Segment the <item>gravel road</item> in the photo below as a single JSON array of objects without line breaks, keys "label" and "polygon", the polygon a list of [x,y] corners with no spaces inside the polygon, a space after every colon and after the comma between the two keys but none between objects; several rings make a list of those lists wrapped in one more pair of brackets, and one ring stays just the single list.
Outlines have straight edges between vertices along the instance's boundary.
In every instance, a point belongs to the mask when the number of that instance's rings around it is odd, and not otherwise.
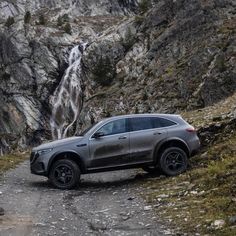
[{"label": "gravel road", "polygon": [[164,227],[160,224],[151,207],[147,205],[143,199],[139,196],[140,191],[146,191],[140,187],[139,180],[136,176],[137,170],[128,170],[103,173],[82,176],[80,185],[76,190],[65,191],[54,189],[48,182],[46,178],[29,174],[29,162],[25,162],[15,169],[8,172],[4,175],[0,181],[0,207],[4,208],[5,214],[0,217],[0,235],[3,236],[29,236],[62,235],[147,235],[155,235],[160,236],[166,234]]}]

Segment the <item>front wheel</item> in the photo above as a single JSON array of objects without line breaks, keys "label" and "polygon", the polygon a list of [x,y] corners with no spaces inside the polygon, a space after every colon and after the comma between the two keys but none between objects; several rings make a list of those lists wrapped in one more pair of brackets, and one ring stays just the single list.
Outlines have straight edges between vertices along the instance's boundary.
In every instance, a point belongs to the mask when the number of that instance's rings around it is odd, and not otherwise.
[{"label": "front wheel", "polygon": [[49,179],[55,187],[59,188],[60,189],[71,189],[75,187],[79,181],[80,177],[80,170],[78,166],[74,161],[67,159],[63,159],[55,162],[52,167],[49,174]]},{"label": "front wheel", "polygon": [[184,172],[185,171],[186,171],[188,164],[188,158],[186,153],[181,149],[177,147],[170,147],[163,151],[160,157],[159,161],[159,165],[161,169],[164,173],[165,174],[169,176],[175,176]]}]

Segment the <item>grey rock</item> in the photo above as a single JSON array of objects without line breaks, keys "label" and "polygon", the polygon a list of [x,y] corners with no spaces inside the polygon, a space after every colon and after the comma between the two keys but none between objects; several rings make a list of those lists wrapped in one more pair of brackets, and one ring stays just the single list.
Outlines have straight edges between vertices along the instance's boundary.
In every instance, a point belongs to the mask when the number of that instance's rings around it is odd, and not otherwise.
[{"label": "grey rock", "polygon": [[6,0],[0,2],[0,18],[6,18],[10,16],[15,16],[24,15],[27,10],[33,13],[43,8],[54,10],[59,8],[60,10],[66,9],[69,15],[75,16],[76,15],[96,15],[115,14],[113,15],[120,14],[129,14],[133,12],[137,9],[137,0],[120,1],[116,0],[111,3],[110,1],[106,0],[92,0],[88,1],[84,0],[75,0],[77,1],[68,0],[70,1],[62,0],[57,1],[55,0],[46,1],[48,0],[41,0],[31,1],[23,0],[14,2],[12,1]]},{"label": "grey rock", "polygon": [[225,225],[225,221],[221,219],[217,220],[216,220],[211,224],[212,226],[213,227],[217,229],[223,228],[222,227]]},{"label": "grey rock", "polygon": [[229,217],[229,223],[233,225],[236,224],[236,215],[234,216]]},{"label": "grey rock", "polygon": [[127,200],[131,201],[135,199],[135,197],[129,197]]}]

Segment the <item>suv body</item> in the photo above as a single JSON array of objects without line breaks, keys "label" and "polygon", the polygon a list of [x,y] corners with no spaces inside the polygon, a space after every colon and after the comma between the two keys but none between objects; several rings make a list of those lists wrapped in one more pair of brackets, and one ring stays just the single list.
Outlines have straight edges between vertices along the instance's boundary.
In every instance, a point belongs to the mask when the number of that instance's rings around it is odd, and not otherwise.
[{"label": "suv body", "polygon": [[181,173],[187,169],[187,159],[196,153],[200,146],[199,139],[194,128],[185,121],[179,115],[159,114],[136,114],[134,115],[125,115],[108,118],[101,121],[90,128],[80,136],[68,138],[50,142],[33,148],[30,159],[31,173],[48,177],[56,187],[66,189],[74,187],[78,181],[81,173],[83,174],[120,169],[142,167],[148,171],[154,171],[160,168],[166,175],[176,175]]}]

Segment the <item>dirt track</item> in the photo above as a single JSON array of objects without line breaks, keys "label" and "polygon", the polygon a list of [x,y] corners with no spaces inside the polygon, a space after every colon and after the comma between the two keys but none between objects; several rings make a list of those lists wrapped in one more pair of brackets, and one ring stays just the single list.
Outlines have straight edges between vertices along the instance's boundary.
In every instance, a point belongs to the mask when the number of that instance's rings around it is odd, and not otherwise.
[{"label": "dirt track", "polygon": [[139,183],[140,179],[136,177],[136,170],[129,170],[103,173],[91,175],[83,175],[80,187],[74,190],[64,191],[55,189],[48,183],[47,179],[39,176],[31,175],[29,171],[28,162],[25,162],[17,168],[6,173],[2,180],[0,180],[0,207],[4,208],[5,212],[5,216],[0,216],[0,234],[1,236],[56,235],[159,235],[164,235],[164,229],[159,223],[150,206],[145,203],[138,193],[145,190],[141,188]]}]

